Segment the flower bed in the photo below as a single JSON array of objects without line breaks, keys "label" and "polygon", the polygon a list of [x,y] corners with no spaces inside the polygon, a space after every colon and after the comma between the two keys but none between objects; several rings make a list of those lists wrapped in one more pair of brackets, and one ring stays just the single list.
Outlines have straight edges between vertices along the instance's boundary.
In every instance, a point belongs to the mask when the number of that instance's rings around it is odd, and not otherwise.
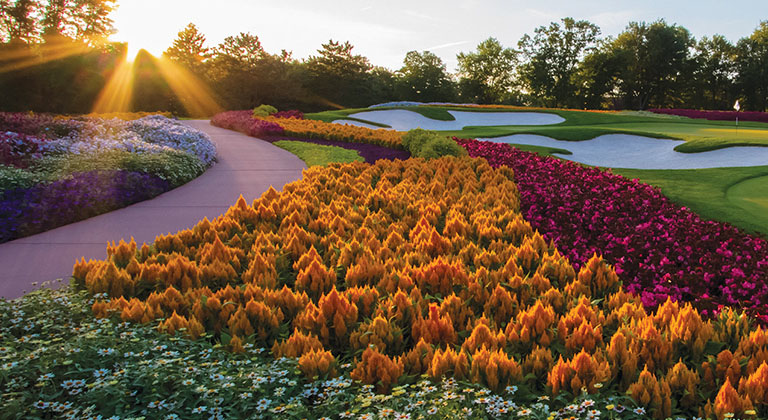
[{"label": "flower bed", "polygon": [[393,148],[402,149],[401,139],[402,133],[390,130],[382,129],[375,130],[363,127],[330,123],[314,120],[308,120],[287,114],[288,118],[280,118],[278,113],[272,116],[260,118],[254,117],[251,111],[230,111],[218,114],[211,119],[211,124],[218,127],[239,131],[251,136],[257,137],[286,135],[300,138],[317,139],[379,145]]},{"label": "flower bed", "polygon": [[737,116],[739,120],[744,121],[764,122],[768,124],[768,113],[747,111],[743,112],[729,111],[697,110],[685,109],[649,109],[650,112],[660,114],[681,116],[685,117],[712,120],[716,120],[735,121]]},{"label": "flower bed", "polygon": [[725,223],[703,220],[687,209],[671,202],[656,188],[593,168],[517,150],[505,144],[456,139],[474,157],[484,157],[493,167],[508,166],[515,171],[517,184],[520,191],[522,212],[528,221],[548,239],[552,239],[577,268],[585,263],[595,252],[600,253],[615,266],[628,291],[639,294],[645,306],[654,308],[668,298],[692,303],[709,317],[722,305],[746,310],[764,323],[768,322],[768,243],[763,239],[746,234]]},{"label": "flower bed", "polygon": [[156,196],[171,189],[170,184],[156,176],[144,173],[125,171],[91,171],[93,172],[75,173],[63,179],[48,183],[41,183],[29,188],[19,188],[5,191],[0,198],[0,218],[3,222],[0,226],[0,242],[41,232],[127,206]]},{"label": "flower bed", "polygon": [[44,115],[0,113],[0,220],[0,242],[36,233],[147,199],[187,182],[199,175],[214,162],[216,152],[215,147],[207,135],[178,122],[159,115],[150,115],[131,120],[112,119],[108,120],[89,117],[74,119]]},{"label": "flower bed", "polygon": [[207,334],[238,354],[251,346],[271,348],[273,357],[297,357],[299,370],[309,378],[336,376],[350,361],[351,377],[382,392],[425,375],[436,380],[445,376],[482,383],[498,394],[516,386],[521,400],[545,393],[566,401],[582,393],[610,395],[629,394],[658,419],[677,413],[692,415],[765,415],[768,403],[763,392],[768,382],[768,337],[762,329],[751,329],[748,318],[726,309],[713,321],[705,321],[693,307],[668,301],[650,315],[639,299],[623,291],[614,269],[596,255],[578,270],[522,218],[512,171],[504,166],[494,169],[481,159],[445,158],[431,160],[381,161],[374,165],[358,163],[307,169],[303,179],[286,186],[281,194],[271,189],[249,206],[242,198],[225,215],[176,234],[158,236],[152,246],[121,243],[108,247],[106,261],[79,261],[72,272],[75,284],[97,296],[109,296],[92,304],[95,315],[157,325],[161,331],[195,338]]},{"label": "flower bed", "polygon": [[[302,381],[295,358],[274,359],[262,348],[247,345],[245,354],[234,354],[222,348],[213,348],[207,340],[189,340],[160,333],[153,326],[93,318],[88,296],[65,287],[54,291],[43,289],[13,301],[0,301],[0,386],[6,394],[0,401],[0,410],[5,418],[156,418],[160,419],[291,418],[420,418],[435,420],[456,417],[458,412],[466,419],[508,418],[510,414],[522,413],[538,419],[548,418],[550,407],[563,404],[543,400],[523,404],[514,386],[499,395],[493,395],[489,389],[462,381],[446,380],[436,384],[425,380],[413,385],[398,386],[389,396],[373,394],[373,386],[357,384],[347,376],[311,382]],[[584,394],[558,413],[557,419],[586,419],[600,410],[616,419],[643,419],[644,410],[624,396],[604,399]]]}]

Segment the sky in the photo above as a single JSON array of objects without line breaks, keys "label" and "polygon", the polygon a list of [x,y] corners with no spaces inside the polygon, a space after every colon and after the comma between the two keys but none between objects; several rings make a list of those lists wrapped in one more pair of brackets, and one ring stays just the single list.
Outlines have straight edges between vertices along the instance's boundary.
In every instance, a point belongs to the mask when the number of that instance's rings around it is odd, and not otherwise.
[{"label": "sky", "polygon": [[348,41],[354,45],[354,53],[368,57],[372,64],[396,70],[400,68],[406,53],[412,50],[429,50],[443,59],[450,71],[456,71],[456,53],[473,51],[478,44],[489,37],[494,37],[507,47],[516,47],[519,39],[526,33],[533,34],[534,29],[565,17],[588,20],[601,28],[603,36],[619,34],[630,21],[654,21],[663,17],[669,24],[678,24],[688,29],[696,39],[719,34],[734,42],[751,34],[762,20],[768,20],[768,0],[743,0],[735,7],[722,0],[589,0],[585,1],[551,0],[522,1],[502,0],[331,0],[269,0],[118,0],[119,8],[112,16],[118,32],[110,39],[129,43],[129,51],[135,52],[142,48],[157,56],[165,50],[188,23],[194,23],[206,37],[208,47],[214,47],[227,37],[246,31],[258,36],[264,48],[271,53],[278,53],[282,50],[292,51],[295,58],[304,59],[315,53],[327,40]]}]

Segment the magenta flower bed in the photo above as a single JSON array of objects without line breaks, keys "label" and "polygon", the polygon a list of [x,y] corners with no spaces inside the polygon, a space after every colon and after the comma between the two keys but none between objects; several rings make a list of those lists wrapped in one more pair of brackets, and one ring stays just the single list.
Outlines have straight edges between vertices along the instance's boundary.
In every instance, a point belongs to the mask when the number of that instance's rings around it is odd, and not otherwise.
[{"label": "magenta flower bed", "polygon": [[301,111],[295,110],[290,110],[286,111],[280,111],[271,115],[274,117],[279,118],[291,118],[303,120],[304,119],[304,115]]},{"label": "magenta flower bed", "polygon": [[765,324],[768,320],[768,245],[764,239],[746,234],[727,224],[704,220],[687,209],[671,202],[654,187],[597,169],[517,150],[508,145],[467,139],[455,139],[471,156],[485,158],[493,166],[506,165],[513,168],[520,193],[522,211],[527,220],[547,238],[554,240],[557,246],[577,267],[586,262],[594,253],[600,253],[615,266],[626,288],[641,296],[645,305],[653,308],[668,298],[691,302],[705,314],[712,315],[723,305],[742,308]]},{"label": "magenta flower bed", "polygon": [[[683,117],[704,119],[711,120],[716,120],[735,121],[737,115],[737,111],[717,111],[701,110],[679,109],[649,109],[650,112],[661,114],[683,116]],[[768,113],[762,112],[738,112],[738,116],[739,120],[744,121],[764,122],[768,124]]]},{"label": "magenta flower bed", "polygon": [[220,113],[214,116],[211,120],[211,124],[217,127],[239,131],[253,137],[280,135],[285,131],[281,126],[275,123],[251,117],[253,111],[245,110],[243,111],[229,111]]}]

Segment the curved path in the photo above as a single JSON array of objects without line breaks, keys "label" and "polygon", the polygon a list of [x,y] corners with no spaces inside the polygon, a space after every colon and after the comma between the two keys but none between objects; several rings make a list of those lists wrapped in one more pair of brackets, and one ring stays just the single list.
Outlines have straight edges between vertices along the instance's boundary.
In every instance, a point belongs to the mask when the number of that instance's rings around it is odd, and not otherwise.
[{"label": "curved path", "polygon": [[210,219],[222,214],[235,203],[241,194],[249,202],[258,197],[271,186],[279,190],[286,184],[301,178],[305,163],[291,153],[270,144],[236,132],[211,126],[207,120],[186,121],[191,126],[209,134],[217,146],[218,162],[201,176],[182,186],[149,200],[118,210],[39,234],[0,244],[0,297],[15,298],[36,287],[33,283],[70,278],[75,261],[83,256],[87,259],[105,259],[107,242],[134,237],[138,244],[152,242],[157,235],[189,228],[205,217]]}]

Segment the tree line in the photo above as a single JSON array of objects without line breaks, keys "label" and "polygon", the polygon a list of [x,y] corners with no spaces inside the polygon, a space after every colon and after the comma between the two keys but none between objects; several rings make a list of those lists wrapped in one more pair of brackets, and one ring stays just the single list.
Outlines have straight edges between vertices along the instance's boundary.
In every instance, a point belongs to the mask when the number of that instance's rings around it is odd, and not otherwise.
[{"label": "tree line", "polygon": [[[374,65],[365,57],[355,53],[352,43],[331,40],[321,45],[315,54],[304,60],[295,59],[288,50],[275,54],[267,52],[256,35],[244,33],[228,37],[218,45],[208,46],[205,37],[193,23],[182,30],[163,56],[186,69],[218,95],[221,106],[230,109],[247,109],[263,104],[309,111],[339,107],[361,107],[388,101],[453,102],[597,109],[689,108],[702,109],[729,109],[737,98],[745,109],[763,111],[768,108],[768,22],[761,22],[752,34],[734,43],[719,35],[696,40],[686,28],[660,20],[651,23],[632,22],[616,37],[601,37],[600,27],[587,21],[565,18],[524,35],[514,48],[502,45],[496,38],[488,38],[477,45],[474,50],[457,54],[458,72],[450,73],[442,59],[430,51],[409,51],[397,71]],[[47,2],[28,0],[0,0],[0,91],[0,109],[63,112],[86,112],[124,55],[126,45],[103,42],[113,30],[109,14],[114,7],[114,0],[51,0]],[[156,62],[144,52],[136,58],[134,81],[134,109],[143,111],[164,110],[184,114],[183,103],[162,78]],[[81,53],[52,60],[60,44],[81,48]],[[14,66],[20,50],[36,58],[35,66]]]}]

